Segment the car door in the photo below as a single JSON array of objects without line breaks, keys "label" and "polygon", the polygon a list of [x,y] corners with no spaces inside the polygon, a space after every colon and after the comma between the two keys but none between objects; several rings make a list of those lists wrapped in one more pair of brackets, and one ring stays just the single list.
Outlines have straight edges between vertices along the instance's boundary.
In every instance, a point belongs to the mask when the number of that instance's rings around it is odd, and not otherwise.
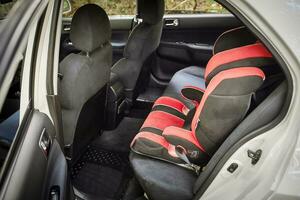
[{"label": "car door", "polygon": [[130,0],[120,1],[116,3],[115,1],[98,1],[96,0],[76,2],[68,0],[64,0],[65,6],[63,14],[62,34],[61,41],[60,61],[66,56],[71,53],[78,53],[78,50],[73,46],[69,36],[71,27],[71,23],[72,17],[78,8],[88,3],[95,3],[102,7],[106,11],[109,16],[111,27],[111,42],[113,49],[113,64],[117,61],[123,57],[123,51],[127,42],[129,35],[133,25],[134,19],[136,12],[136,0]]},{"label": "car door", "polygon": [[52,87],[51,76],[56,62],[55,59],[57,39],[57,27],[60,27],[59,20],[59,10],[61,6],[61,1],[31,0],[33,1],[17,1],[5,21],[1,26],[1,33],[0,41],[1,45],[0,54],[0,105],[3,105],[4,100],[13,78],[18,67],[22,67],[22,72],[20,76],[21,82],[20,90],[21,94],[20,101],[20,121],[18,129],[1,168],[0,181],[0,199],[64,199],[69,197],[69,189],[67,165],[61,146],[62,142],[56,118],[53,111],[56,94]]},{"label": "car door", "polygon": [[189,66],[194,66],[205,67],[205,66],[212,55],[213,46],[218,36],[227,30],[240,26],[242,25],[233,15],[228,13],[221,5],[213,1],[202,1],[198,0],[194,1],[186,1],[180,0],[175,3],[170,0],[165,0],[166,8],[165,12],[163,30],[160,45],[156,53],[156,62],[152,62],[152,78],[156,79],[155,83],[167,83],[177,71]]}]

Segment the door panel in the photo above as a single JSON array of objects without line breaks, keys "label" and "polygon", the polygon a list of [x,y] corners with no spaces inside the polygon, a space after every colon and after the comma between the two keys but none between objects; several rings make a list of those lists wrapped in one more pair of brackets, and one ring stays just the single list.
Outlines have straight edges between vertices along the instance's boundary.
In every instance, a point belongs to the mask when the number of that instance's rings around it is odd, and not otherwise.
[{"label": "door panel", "polygon": [[152,68],[152,73],[155,78],[163,82],[168,82],[174,74],[179,70],[192,65],[203,67],[205,66],[212,55],[213,46],[215,41],[220,34],[227,30],[240,26],[241,24],[233,15],[227,14],[195,14],[191,15],[168,15],[164,17],[164,25],[160,45],[157,51],[156,61]]},{"label": "door panel", "polygon": [[[21,122],[16,134],[14,133],[14,139],[12,143],[7,144],[9,151],[1,168],[0,181],[0,199],[50,199],[50,195],[57,197],[52,199],[66,199],[69,194],[69,189],[67,163],[62,150],[57,140],[58,136],[52,122],[45,114],[33,109],[33,104],[31,100],[34,93],[33,88],[34,69],[37,58],[37,52],[42,52],[39,48],[41,32],[45,34],[51,29],[42,29],[43,27],[53,23],[49,23],[53,9],[59,9],[60,1],[50,1],[33,0],[29,1],[19,1],[14,8],[12,13],[8,19],[7,23],[3,24],[3,31],[1,33],[0,42],[3,46],[4,51],[0,51],[0,65],[3,73],[0,73],[0,102],[0,109],[5,98],[9,87],[14,87],[11,83],[17,68],[22,64],[22,68],[21,85],[21,104],[22,112]],[[26,105],[28,105],[26,113]],[[45,54],[42,54],[45,58]]]},{"label": "door panel", "polygon": [[[118,60],[123,57],[123,51],[127,41],[132,25],[133,20],[133,16],[110,16],[111,30],[112,28],[111,42],[113,49],[113,63],[114,63]],[[66,18],[64,19],[63,20],[63,28],[61,40],[60,61],[66,56],[71,53],[78,53],[79,51],[75,49],[75,48],[72,44],[69,38],[69,36],[71,25],[71,20],[70,18]]]},{"label": "door panel", "polygon": [[6,187],[2,192],[2,199],[50,199],[50,195],[55,193],[56,190],[58,199],[65,199],[69,193],[67,189],[68,185],[67,164],[59,144],[56,139],[55,129],[47,116],[37,111],[33,111],[29,116],[26,124],[23,129],[20,129],[16,136],[22,135],[18,144],[12,144],[17,146],[16,155],[14,156],[15,160],[11,164],[10,171],[5,183]]}]

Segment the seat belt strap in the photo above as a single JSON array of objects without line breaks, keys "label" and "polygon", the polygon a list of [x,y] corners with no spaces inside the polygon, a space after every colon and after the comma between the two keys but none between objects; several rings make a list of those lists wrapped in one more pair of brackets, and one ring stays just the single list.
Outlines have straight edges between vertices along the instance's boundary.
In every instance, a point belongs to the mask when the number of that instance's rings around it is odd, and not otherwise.
[{"label": "seat belt strap", "polygon": [[185,162],[184,166],[185,165],[188,168],[192,170],[198,175],[200,175],[201,169],[201,167],[190,162],[187,156],[184,151],[181,147],[176,146],[175,149],[176,154],[181,160]]}]

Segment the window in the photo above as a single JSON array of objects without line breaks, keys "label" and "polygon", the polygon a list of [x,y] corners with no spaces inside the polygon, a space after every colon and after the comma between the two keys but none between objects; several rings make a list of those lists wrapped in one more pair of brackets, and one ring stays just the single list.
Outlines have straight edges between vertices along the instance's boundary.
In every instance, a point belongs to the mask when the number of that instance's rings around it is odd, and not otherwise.
[{"label": "window", "polygon": [[[72,17],[76,10],[80,7],[91,2],[100,6],[106,11],[108,15],[136,15],[136,0],[64,0],[64,17]],[[165,0],[165,8],[166,6],[165,14],[190,14],[211,13],[229,13],[225,8],[213,0]]]},{"label": "window", "polygon": [[8,1],[8,0],[7,1],[3,0],[4,1],[0,1],[5,3],[0,3],[0,19],[4,19],[7,15],[9,11],[10,11],[14,4],[15,4],[16,0],[12,1]]},{"label": "window", "polygon": [[106,11],[108,15],[135,15],[136,13],[136,0],[64,0],[64,9],[63,16],[66,17],[72,17],[76,10],[83,5],[91,3],[96,4],[100,6]]},{"label": "window", "polygon": [[165,5],[166,7],[165,14],[190,14],[209,13],[229,13],[224,7],[213,0],[165,0]]},{"label": "window", "polygon": [[17,130],[19,126],[20,112],[19,113],[20,106],[21,78],[21,74],[23,65],[23,61],[24,60],[20,61],[18,69],[10,86],[10,88],[6,97],[4,104],[0,113],[0,168],[1,168],[4,162],[11,145],[15,137]]}]

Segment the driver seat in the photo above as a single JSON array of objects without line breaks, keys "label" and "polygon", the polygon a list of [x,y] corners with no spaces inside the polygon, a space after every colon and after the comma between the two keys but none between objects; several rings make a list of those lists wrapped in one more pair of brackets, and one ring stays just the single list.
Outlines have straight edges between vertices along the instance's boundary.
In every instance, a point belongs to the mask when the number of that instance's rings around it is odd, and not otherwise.
[{"label": "driver seat", "polygon": [[116,74],[121,80],[124,86],[127,99],[131,102],[134,100],[137,95],[136,92],[136,86],[143,66],[147,58],[156,50],[159,45],[162,32],[163,23],[164,7],[164,0],[138,0],[138,18],[142,20],[141,22],[136,25],[130,34],[125,48],[123,54],[124,57],[117,62],[112,68],[112,73]]}]

